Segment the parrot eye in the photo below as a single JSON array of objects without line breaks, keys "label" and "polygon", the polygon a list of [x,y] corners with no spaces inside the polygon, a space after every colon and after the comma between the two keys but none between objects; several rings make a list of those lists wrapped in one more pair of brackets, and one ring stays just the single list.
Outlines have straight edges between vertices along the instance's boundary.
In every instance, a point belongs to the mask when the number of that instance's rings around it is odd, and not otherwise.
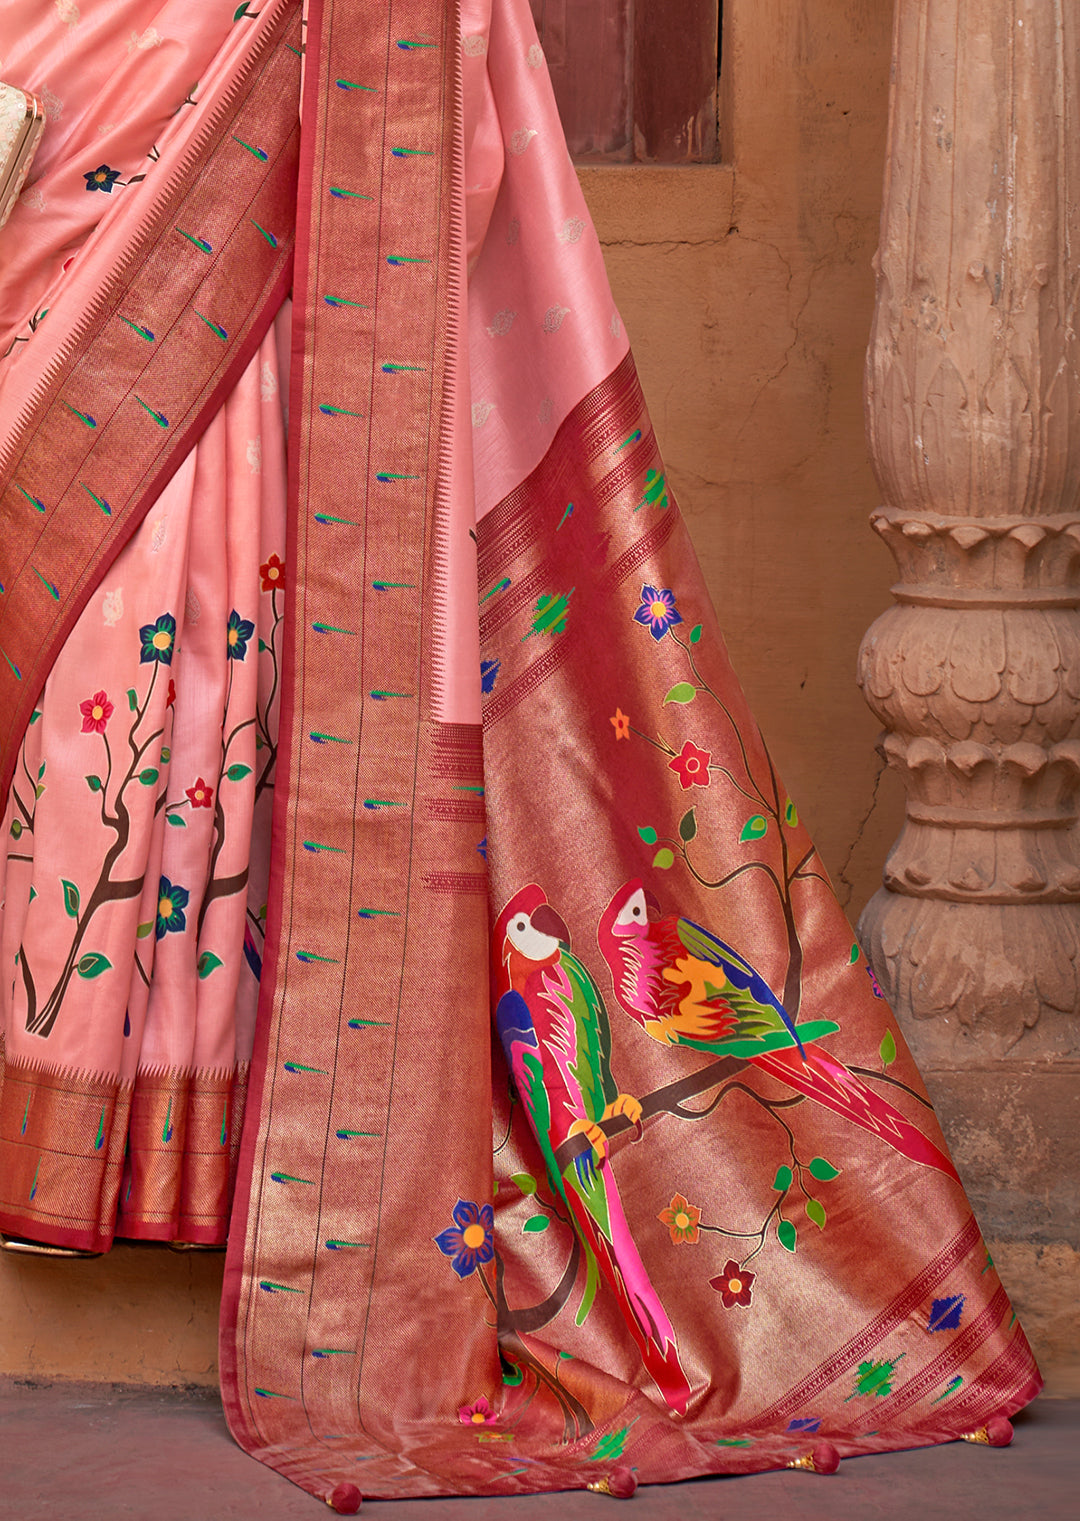
[{"label": "parrot eye", "polygon": [[630,897],[619,913],[615,921],[616,927],[631,927],[638,924],[645,926],[648,922],[647,904],[644,891],[640,887]]},{"label": "parrot eye", "polygon": [[560,950],[560,942],[556,937],[544,933],[533,926],[530,919],[525,914],[519,914],[512,919],[507,927],[507,936],[514,948],[529,959],[535,961],[545,961]]}]

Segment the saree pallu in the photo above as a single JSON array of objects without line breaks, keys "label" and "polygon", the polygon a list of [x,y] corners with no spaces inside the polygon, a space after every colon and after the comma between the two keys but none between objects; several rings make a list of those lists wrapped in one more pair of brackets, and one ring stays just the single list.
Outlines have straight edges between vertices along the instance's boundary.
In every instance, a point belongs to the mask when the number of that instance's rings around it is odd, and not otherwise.
[{"label": "saree pallu", "polygon": [[[222,1310],[222,1389],[231,1430],[246,1449],[343,1513],[369,1496],[506,1493],[586,1486],[612,1493],[704,1473],[745,1472],[958,1438],[1032,1399],[1040,1379],[958,1181],[919,1077],[739,691],[670,489],[561,132],[526,4],[324,1],[308,8],[297,197],[279,735],[260,1003]],[[55,451],[72,450],[64,402],[110,426],[134,415],[126,355],[104,349],[115,407],[74,398],[72,368],[57,370],[32,415]],[[175,413],[199,422],[216,407],[215,383],[190,358],[191,332],[177,320]],[[204,194],[205,216],[224,215],[210,160],[165,196]],[[266,55],[285,61],[291,5],[265,10]],[[80,349],[92,355],[126,296],[115,291]],[[0,625],[11,661],[33,654],[25,623]],[[136,516],[153,496],[135,480],[115,512]],[[5,596],[34,593],[30,547]],[[79,574],[94,582],[107,551],[91,544]],[[51,577],[62,606],[78,603],[74,580]],[[171,209],[153,237],[177,246]],[[177,280],[160,299],[191,301]],[[271,139],[234,133],[268,154]]]}]

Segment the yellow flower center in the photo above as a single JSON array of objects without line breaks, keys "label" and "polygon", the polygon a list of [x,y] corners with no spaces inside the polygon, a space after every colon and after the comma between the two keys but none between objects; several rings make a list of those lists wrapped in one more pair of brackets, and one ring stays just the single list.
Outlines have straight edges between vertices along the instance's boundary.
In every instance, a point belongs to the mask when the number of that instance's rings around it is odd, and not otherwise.
[{"label": "yellow flower center", "polygon": [[238,641],[238,630],[232,627],[228,632],[228,642],[230,646],[235,646]]},{"label": "yellow flower center", "polygon": [[486,1233],[482,1225],[478,1223],[472,1223],[464,1229],[462,1238],[465,1246],[475,1249],[483,1245]]},{"label": "yellow flower center", "polygon": [[486,1419],[485,1415],[480,1411],[474,1410],[471,1416],[472,1423],[477,1424],[484,1424]]},{"label": "yellow flower center", "polygon": [[665,617],[668,611],[666,604],[660,600],[652,602],[650,610],[653,617],[660,618]]},{"label": "yellow flower center", "polygon": [[101,705],[94,704],[91,715],[94,721],[100,721],[104,715],[104,711]]},{"label": "yellow flower center", "polygon": [[170,647],[172,640],[171,634],[165,630],[159,630],[154,633],[151,641],[154,648],[160,650],[164,650]]},{"label": "yellow flower center", "polygon": [[272,580],[277,579],[279,575],[279,571],[278,567],[272,565],[268,567],[266,574],[268,579]]},{"label": "yellow flower center", "polygon": [[95,180],[99,183],[103,183],[107,177],[106,173],[102,171],[98,171],[95,175]]},{"label": "yellow flower center", "polygon": [[688,1215],[684,1212],[680,1211],[675,1216],[674,1223],[679,1230],[685,1230],[691,1223]]},{"label": "yellow flower center", "polygon": [[164,896],[159,899],[158,908],[158,916],[163,919],[167,919],[171,917],[174,911],[174,903],[170,897]]},{"label": "yellow flower center", "polygon": [[738,1278],[731,1278],[728,1283],[729,1292],[733,1294],[738,1294],[742,1291],[743,1285],[742,1280]]}]

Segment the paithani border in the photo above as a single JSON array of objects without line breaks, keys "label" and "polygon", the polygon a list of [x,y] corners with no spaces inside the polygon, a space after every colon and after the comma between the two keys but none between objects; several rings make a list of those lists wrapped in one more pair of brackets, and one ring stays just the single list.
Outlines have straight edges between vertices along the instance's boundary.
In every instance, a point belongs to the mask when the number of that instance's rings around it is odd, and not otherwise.
[{"label": "paithani border", "polygon": [[17,750],[55,658],[94,590],[250,362],[290,286],[294,237],[301,26],[296,3],[288,3],[259,37],[245,67],[154,204],[130,252],[112,274],[58,359],[29,414],[17,422],[0,478],[0,803],[11,782]]},{"label": "paithani border", "polygon": [[[487,909],[480,807],[483,775],[480,727],[438,722],[433,679],[440,636],[436,588],[442,476],[448,465],[455,278],[462,215],[455,189],[455,127],[460,108],[458,6],[437,0],[329,0],[311,5],[308,21],[290,403],[289,606],[266,947],[252,1082],[223,1293],[221,1368],[226,1415],[236,1440],[314,1494],[355,1471],[316,1435],[328,1412],[383,1407],[392,1370],[370,1348],[395,1257],[394,1227],[410,1209],[390,1138],[403,1127],[439,1148],[451,1174],[455,1136],[408,1096],[431,1075],[431,1050],[414,1017],[433,1002],[476,1024],[475,1103],[488,1104]],[[396,1477],[413,1465],[387,1451],[365,1471],[388,1494]],[[485,1175],[454,1186],[490,1191],[490,1144],[486,1138],[468,1164]],[[310,1350],[333,1334],[339,1355],[321,1360]],[[363,1162],[341,1156],[345,1136]]]},{"label": "paithani border", "polygon": [[230,1071],[176,1069],[138,1073],[133,1081],[104,1074],[60,1070],[23,1060],[6,1060],[0,1049],[0,1230],[55,1245],[95,1252],[108,1251],[115,1237],[213,1245],[225,1242],[247,1077],[244,1066]]}]

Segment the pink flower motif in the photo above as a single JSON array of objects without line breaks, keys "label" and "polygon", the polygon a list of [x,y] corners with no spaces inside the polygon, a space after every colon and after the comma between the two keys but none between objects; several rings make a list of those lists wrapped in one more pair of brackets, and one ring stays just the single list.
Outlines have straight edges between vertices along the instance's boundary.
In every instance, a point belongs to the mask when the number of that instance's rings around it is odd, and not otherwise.
[{"label": "pink flower motif", "polygon": [[105,691],[98,691],[93,697],[84,701],[79,705],[83,720],[81,732],[101,734],[105,732],[107,723],[114,710],[114,706],[108,699]]},{"label": "pink flower motif", "polygon": [[723,1273],[709,1280],[710,1286],[721,1294],[724,1309],[730,1309],[734,1307],[749,1308],[752,1302],[752,1286],[757,1275],[741,1267],[736,1261],[729,1259],[725,1265]]},{"label": "pink flower motif", "polygon": [[211,808],[214,789],[206,783],[201,776],[196,779],[193,787],[185,789],[186,795],[190,801],[192,808]]},{"label": "pink flower motif", "polygon": [[464,1405],[458,1409],[459,1420],[465,1425],[487,1425],[496,1419],[495,1414],[486,1397],[480,1396],[470,1405]]},{"label": "pink flower motif", "polygon": [[668,767],[678,774],[682,788],[686,790],[695,785],[707,787],[710,783],[709,767],[711,760],[711,753],[698,748],[691,741],[687,741],[680,754],[668,762]]}]

